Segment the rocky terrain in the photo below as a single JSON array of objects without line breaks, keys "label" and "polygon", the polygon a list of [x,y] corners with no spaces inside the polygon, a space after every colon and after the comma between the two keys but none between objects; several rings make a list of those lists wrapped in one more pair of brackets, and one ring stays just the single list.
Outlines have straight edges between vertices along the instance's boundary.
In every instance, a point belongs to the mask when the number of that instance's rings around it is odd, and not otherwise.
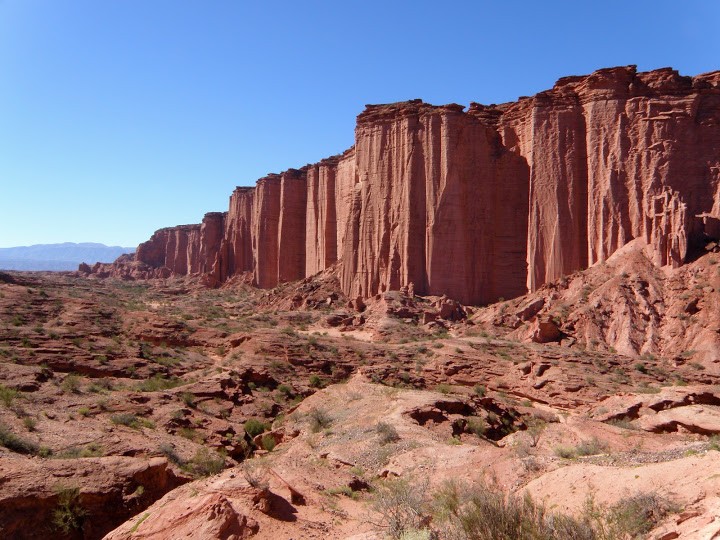
[{"label": "rocky terrain", "polygon": [[[262,291],[237,278],[214,290],[187,276],[141,282],[86,278],[79,274],[8,273],[0,275],[0,463],[3,486],[0,502],[0,530],[8,538],[352,538],[414,537],[485,538],[472,532],[479,516],[467,514],[478,497],[515,496],[520,505],[526,492],[560,523],[564,519],[585,536],[563,536],[558,527],[541,538],[709,538],[720,531],[720,471],[717,466],[720,426],[720,393],[716,338],[720,256],[713,249],[680,268],[658,268],[648,256],[652,246],[632,244],[603,263],[545,285],[534,293],[478,309],[445,297],[420,296],[404,288],[360,301],[344,296],[336,268],[297,282]],[[537,516],[539,509],[516,510],[516,515]]]}]

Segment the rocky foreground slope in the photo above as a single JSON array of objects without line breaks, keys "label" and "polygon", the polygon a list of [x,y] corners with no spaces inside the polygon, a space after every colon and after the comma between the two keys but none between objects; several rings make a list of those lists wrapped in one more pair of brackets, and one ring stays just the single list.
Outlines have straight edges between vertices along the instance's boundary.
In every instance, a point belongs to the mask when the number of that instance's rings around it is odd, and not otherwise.
[{"label": "rocky foreground slope", "polygon": [[128,257],[115,266],[82,267],[87,272],[138,277],[201,274],[213,285],[239,274],[250,271],[254,285],[265,288],[312,275],[340,261],[340,283],[345,295],[366,297],[412,284],[418,294],[445,294],[465,303],[480,304],[515,296],[605,259],[633,238],[652,244],[654,262],[660,266],[685,264],[695,247],[720,236],[720,71],[686,78],[670,68],[640,73],[632,66],[599,70],[591,75],[561,78],[552,89],[502,105],[434,106],[418,101],[369,106],[358,116],[354,146],[340,155],[303,167],[259,179],[255,188],[237,188],[230,198],[229,211],[208,213],[200,224],[161,229],[138,248],[134,261]]}]

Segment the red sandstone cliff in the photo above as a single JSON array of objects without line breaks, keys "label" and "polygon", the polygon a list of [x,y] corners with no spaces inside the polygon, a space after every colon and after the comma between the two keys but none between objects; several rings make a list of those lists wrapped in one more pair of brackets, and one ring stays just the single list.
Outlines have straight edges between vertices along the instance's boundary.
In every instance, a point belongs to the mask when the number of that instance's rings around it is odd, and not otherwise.
[{"label": "red sandstone cliff", "polygon": [[417,101],[402,104],[369,107],[357,119],[355,154],[357,180],[342,253],[342,287],[348,294],[366,296],[412,283],[418,292],[445,294],[465,302],[488,302],[500,296],[514,296],[525,292],[525,239],[527,232],[528,170],[523,158],[504,149],[494,128],[472,115],[463,113],[461,105],[434,107]]},{"label": "red sandstone cliff", "polygon": [[482,303],[523,293],[558,277],[603,260],[631,240],[641,238],[654,247],[656,265],[681,265],[694,245],[717,235],[720,216],[720,71],[687,78],[668,68],[640,74],[631,66],[601,70],[587,76],[562,78],[551,90],[501,106],[433,106],[416,101],[368,107],[358,118],[354,147],[339,156],[258,180],[256,188],[236,188],[227,213],[208,213],[201,224],[162,229],[138,247],[131,271],[127,261],[95,267],[97,273],[151,278],[171,274],[201,274],[212,286],[240,273],[251,272],[256,286],[269,287],[316,273],[341,260],[341,284],[348,295],[368,296],[412,283],[417,293],[446,294],[467,303]]}]

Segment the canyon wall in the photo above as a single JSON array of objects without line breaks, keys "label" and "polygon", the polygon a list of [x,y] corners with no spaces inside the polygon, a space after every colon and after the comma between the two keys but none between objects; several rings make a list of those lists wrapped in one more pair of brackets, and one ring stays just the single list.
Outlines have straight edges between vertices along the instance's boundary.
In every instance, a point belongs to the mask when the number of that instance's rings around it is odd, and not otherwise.
[{"label": "canyon wall", "polygon": [[207,214],[201,224],[161,229],[137,248],[135,264],[143,264],[148,276],[201,274],[211,286],[243,273],[252,274],[253,284],[266,288],[312,275],[339,262],[341,287],[348,295],[365,297],[411,284],[418,294],[445,294],[466,303],[484,303],[516,296],[563,275],[602,261],[628,242],[639,237],[652,245],[656,264],[680,266],[707,237],[717,238],[720,215],[720,71],[687,78],[668,68],[642,73],[629,66],[600,70],[588,76],[563,78],[550,90],[503,105],[433,106],[418,100],[386,105],[370,105],[358,117],[354,146],[341,155],[259,180],[255,188],[238,188],[232,193],[228,212]]}]

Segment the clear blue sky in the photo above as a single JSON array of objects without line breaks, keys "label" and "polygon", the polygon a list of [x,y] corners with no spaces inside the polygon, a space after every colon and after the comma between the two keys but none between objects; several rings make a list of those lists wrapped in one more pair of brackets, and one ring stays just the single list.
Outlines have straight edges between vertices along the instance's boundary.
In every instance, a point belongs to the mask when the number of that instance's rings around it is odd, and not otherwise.
[{"label": "clear blue sky", "polygon": [[256,2],[232,0],[0,0],[0,247],[69,241],[91,241],[131,247],[148,238],[156,228],[200,221],[204,212],[226,210],[228,197],[236,185],[252,185],[261,175],[303,165],[343,151],[352,144],[355,117],[366,104],[419,98],[432,103],[505,102],[549,88],[561,76],[587,73],[602,67],[637,64],[641,70],[672,66],[689,75],[720,69],[720,3],[716,1],[477,1],[318,1]]}]

